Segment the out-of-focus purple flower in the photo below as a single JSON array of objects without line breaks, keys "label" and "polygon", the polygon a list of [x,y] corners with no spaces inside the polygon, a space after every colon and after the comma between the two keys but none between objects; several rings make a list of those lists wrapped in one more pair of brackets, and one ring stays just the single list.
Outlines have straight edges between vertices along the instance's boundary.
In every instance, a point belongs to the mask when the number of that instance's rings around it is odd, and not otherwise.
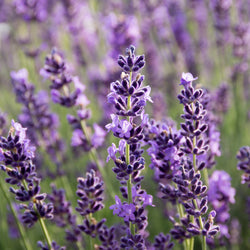
[{"label": "out-of-focus purple flower", "polygon": [[187,26],[186,15],[183,9],[182,9],[180,1],[176,0],[170,0],[172,1],[167,1],[166,5],[169,19],[172,30],[173,33],[178,46],[181,50],[184,56],[187,69],[191,72],[196,73],[197,71],[197,67],[195,59],[194,46],[189,32],[187,28]]},{"label": "out-of-focus purple flower", "polygon": [[47,0],[27,1],[29,0],[15,0],[14,3],[15,9],[17,14],[22,16],[25,21],[28,21],[35,20],[40,22],[45,21],[48,15],[48,10],[49,4]]},{"label": "out-of-focus purple flower", "polygon": [[239,75],[247,71],[249,68],[248,59],[249,61],[249,50],[250,34],[249,36],[250,27],[249,23],[247,23],[242,21],[235,25],[235,26],[233,30],[234,31],[233,44],[233,54],[238,60],[238,61],[234,66],[232,74],[232,78],[234,82],[235,81]]},{"label": "out-of-focus purple flower", "polygon": [[[216,214],[215,222],[219,225],[220,229],[219,242],[223,242],[225,238],[228,239],[230,238],[229,231],[227,223],[230,217],[229,211],[229,207],[230,203],[235,203],[235,198],[234,198],[236,191],[235,189],[231,187],[231,178],[229,174],[224,171],[215,170],[209,180],[208,200],[212,206],[217,215]],[[207,242],[211,245],[215,244],[214,243],[212,239],[211,239]]]},{"label": "out-of-focus purple flower", "polygon": [[56,151],[59,150],[62,152],[64,151],[64,146],[63,142],[59,136],[58,132],[59,120],[56,114],[52,113],[49,106],[49,99],[46,91],[40,91],[36,94],[34,93],[35,89],[33,84],[28,83],[28,73],[26,69],[22,69],[16,72],[11,72],[12,85],[13,85],[16,96],[17,101],[23,105],[22,112],[18,118],[22,125],[28,128],[27,134],[33,145],[37,147],[43,147],[50,156],[53,162],[58,166],[60,165],[60,160]]},{"label": "out-of-focus purple flower", "polygon": [[238,169],[243,171],[244,172],[242,176],[242,184],[247,183],[249,188],[250,186],[250,147],[248,146],[243,146],[245,147],[241,147],[237,154],[238,163],[237,167]]},{"label": "out-of-focus purple flower", "polygon": [[[236,191],[235,189],[231,187],[231,178],[229,174],[227,172],[223,171],[215,170],[209,180],[208,200],[210,201],[213,206],[215,211],[223,204],[225,203],[229,204],[230,203],[235,203],[235,198]],[[218,213],[217,211],[217,220],[218,218]]]},{"label": "out-of-focus purple flower", "polygon": [[81,129],[77,129],[73,131],[73,133],[71,141],[71,144],[74,148],[75,147],[83,145],[83,142],[87,143],[86,142],[86,138]]},{"label": "out-of-focus purple flower", "polygon": [[91,142],[94,148],[96,148],[102,145],[105,140],[106,132],[107,131],[103,130],[104,129],[97,124],[95,123],[93,124],[94,132],[94,133],[91,138]]},{"label": "out-of-focus purple flower", "polygon": [[120,53],[125,50],[126,46],[129,44],[133,43],[136,45],[138,40],[140,39],[140,33],[137,20],[135,16],[117,16],[116,14],[112,13],[105,18],[105,22],[106,26],[105,28],[105,32],[107,35],[107,39],[109,43],[111,46],[110,55],[112,59],[116,59]]},{"label": "out-of-focus purple flower", "polygon": [[217,31],[217,44],[220,46],[224,46],[231,40],[230,25],[231,27],[230,20],[230,9],[232,5],[232,0],[213,0],[211,1],[210,2],[210,8],[211,6],[214,21],[214,25]]}]

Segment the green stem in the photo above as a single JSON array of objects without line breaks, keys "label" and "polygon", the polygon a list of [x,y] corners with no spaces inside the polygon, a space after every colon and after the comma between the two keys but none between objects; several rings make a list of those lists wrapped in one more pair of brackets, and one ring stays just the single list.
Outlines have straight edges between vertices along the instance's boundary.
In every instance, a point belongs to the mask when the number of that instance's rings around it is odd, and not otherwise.
[{"label": "green stem", "polygon": [[[132,188],[131,177],[131,173],[129,176],[129,180],[127,182],[128,201],[129,205],[130,204],[133,202],[132,199]],[[130,163],[130,146],[127,142],[126,147],[126,164],[129,165]],[[127,106],[128,110],[131,109],[131,97],[129,94],[127,102]],[[130,222],[129,224],[130,226],[130,230],[133,235],[135,234],[135,229],[134,225]],[[132,71],[130,72],[129,83],[129,87],[131,86],[132,78]],[[127,117],[128,121],[129,121],[129,116],[128,119]]]},{"label": "green stem", "polygon": [[[206,250],[206,236],[202,236],[202,250]],[[199,223],[202,231],[203,227],[203,224],[201,216],[199,216],[198,220],[199,218]],[[192,200],[194,201],[195,208],[198,209],[198,207],[196,199]]]},{"label": "green stem", "polygon": [[[206,248],[206,237],[204,236],[202,236],[202,250],[205,250]],[[197,171],[196,162],[196,156],[193,152],[193,165],[195,172]],[[191,241],[190,246],[190,250],[193,250],[194,246],[194,237],[193,237],[189,240]],[[199,221],[201,229],[203,229],[203,224],[201,216],[199,216]],[[205,182],[209,183],[208,182],[208,179],[207,172],[208,171],[204,172]],[[193,139],[193,145],[195,148],[196,144],[196,136],[194,136]],[[198,207],[196,199],[193,199],[194,204],[196,208],[197,210],[198,208]],[[193,103],[191,104],[192,110],[194,113],[194,105]],[[193,220],[194,220],[193,216],[192,219]]]},{"label": "green stem", "polygon": [[21,225],[19,221],[15,210],[11,202],[11,201],[5,192],[4,187],[2,185],[2,181],[0,181],[0,188],[9,206],[14,217],[19,230],[22,241],[25,249],[30,250],[34,249],[32,248],[24,230],[23,231],[23,226]]},{"label": "green stem", "polygon": [[42,219],[39,215],[39,223],[41,227],[42,230],[47,242],[49,249],[53,248],[51,246],[51,240],[46,226],[44,222],[43,217]]},{"label": "green stem", "polygon": [[190,248],[188,249],[193,250],[194,246],[194,238],[193,236],[190,240],[190,247],[189,245]]},{"label": "green stem", "polygon": [[[92,239],[91,235],[87,235],[89,236],[89,244],[90,250],[94,250],[93,237]],[[92,218],[93,220],[92,213],[91,213],[87,216],[88,218],[86,219],[90,221],[91,224]]]},{"label": "green stem", "polygon": [[208,189],[209,187],[209,181],[207,168],[204,168],[201,173],[203,181],[204,181],[204,183],[207,187]]},{"label": "green stem", "polygon": [[[127,185],[128,199],[128,203],[131,204],[132,202],[132,194],[131,175],[129,175],[129,180],[127,181]],[[130,159],[129,152],[129,144],[126,144],[126,162],[128,166],[130,163],[129,157]],[[131,232],[134,236],[135,232],[135,231],[132,223],[130,222],[129,221],[130,229]]]}]

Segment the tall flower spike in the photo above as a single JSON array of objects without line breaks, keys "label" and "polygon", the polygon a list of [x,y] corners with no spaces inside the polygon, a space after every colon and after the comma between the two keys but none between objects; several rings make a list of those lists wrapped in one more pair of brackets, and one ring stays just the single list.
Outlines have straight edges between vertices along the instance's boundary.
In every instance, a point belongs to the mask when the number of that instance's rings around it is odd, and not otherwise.
[{"label": "tall flower spike", "polygon": [[120,247],[125,248],[144,249],[145,245],[144,232],[148,223],[145,208],[148,205],[152,206],[152,196],[148,195],[145,190],[142,189],[140,184],[144,177],[139,174],[144,169],[145,161],[142,156],[143,150],[140,148],[143,141],[143,130],[148,121],[148,116],[144,114],[144,108],[147,101],[152,101],[149,94],[151,90],[149,86],[143,86],[144,77],[139,73],[133,75],[145,65],[144,56],[135,56],[135,46],[130,46],[126,51],[126,56],[118,56],[118,65],[124,70],[121,75],[121,81],[111,82],[110,87],[111,92],[108,95],[108,102],[112,104],[115,108],[115,112],[111,116],[112,122],[106,125],[107,131],[112,131],[114,136],[120,138],[119,147],[117,149],[115,144],[108,148],[108,160],[112,159],[115,164],[113,170],[121,184],[120,190],[122,195],[127,201],[122,202],[118,196],[115,197],[116,203],[110,207],[114,213],[123,218],[125,224],[127,228],[127,235],[122,238]]},{"label": "tall flower spike", "polygon": [[1,136],[0,141],[0,159],[3,164],[0,169],[4,171],[10,176],[6,180],[6,182],[12,185],[16,185],[17,190],[11,186],[10,188],[10,192],[15,194],[16,201],[29,202],[20,204],[20,209],[24,209],[22,216],[22,222],[31,228],[37,221],[39,221],[44,233],[49,248],[51,248],[51,240],[44,223],[43,219],[53,219],[53,212],[54,208],[52,203],[45,203],[46,193],[40,193],[40,180],[37,176],[36,169],[32,161],[34,157],[34,152],[35,148],[30,146],[30,141],[26,137],[26,128],[24,128],[18,123],[12,120],[12,127],[11,127],[7,138]]}]

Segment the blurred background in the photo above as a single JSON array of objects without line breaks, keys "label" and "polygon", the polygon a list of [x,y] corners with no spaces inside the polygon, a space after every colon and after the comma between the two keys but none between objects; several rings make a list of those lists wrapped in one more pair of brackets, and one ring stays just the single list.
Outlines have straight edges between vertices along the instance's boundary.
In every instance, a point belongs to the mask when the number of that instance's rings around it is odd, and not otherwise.
[{"label": "blurred background", "polygon": [[[103,1],[93,0],[0,0],[0,103],[1,115],[6,116],[9,125],[12,118],[17,121],[23,106],[17,102],[10,76],[11,72],[26,68],[29,74],[29,80],[35,87],[35,92],[43,90],[49,93],[50,83],[42,78],[39,72],[43,67],[46,55],[55,47],[60,51],[67,62],[67,69],[70,74],[77,76],[86,87],[85,92],[90,101],[89,108],[92,114],[89,124],[97,123],[103,127],[110,121],[106,97],[109,92],[110,83],[120,78],[121,70],[117,64],[118,54],[124,54],[126,49],[132,44],[136,47],[136,54],[145,54],[146,64],[142,71],[145,76],[145,84],[151,86],[151,95],[154,102],[146,107],[150,117],[160,121],[169,116],[179,124],[183,106],[179,104],[177,96],[180,91],[179,85],[182,72],[189,72],[198,77],[197,86],[205,88],[211,94],[213,102],[212,109],[218,120],[217,125],[220,132],[220,153],[216,158],[216,165],[208,171],[210,175],[215,169],[227,171],[231,177],[232,186],[236,189],[235,203],[231,204],[228,224],[231,235],[222,245],[218,244],[215,249],[249,249],[250,222],[249,211],[249,188],[241,183],[241,171],[237,170],[236,154],[241,146],[250,145],[250,73],[249,69],[250,43],[250,0],[147,0],[143,1],[129,0],[118,1],[112,0]],[[59,134],[65,144],[65,149],[62,153],[65,161],[59,166],[67,177],[71,192],[68,197],[74,207],[76,205],[76,176],[83,176],[92,163],[87,153],[80,149],[74,149],[71,145],[72,130],[65,117],[71,111],[49,101],[51,110],[59,116]],[[149,220],[150,241],[161,232],[167,233],[172,225],[164,215],[166,206],[157,196],[157,184],[152,180],[153,176],[151,169],[146,168],[143,173],[145,175],[144,188],[155,197],[154,203],[161,212],[151,207],[148,214]],[[11,229],[11,217],[4,199],[0,205],[1,220],[0,225],[0,249],[19,249],[18,233]],[[40,145],[37,150],[37,160],[40,164],[40,174],[44,178],[48,167],[52,175],[42,179],[43,191],[51,192],[50,186],[52,182],[61,187],[63,177],[55,178],[57,167]],[[97,150],[113,186],[118,193],[119,184],[112,171],[112,163],[106,163],[107,147],[118,140],[110,135],[102,148]],[[106,217],[108,226],[122,221],[113,216],[109,206],[115,202],[106,194],[107,199],[105,209],[98,213],[99,218]],[[64,233],[52,223],[48,225],[60,244],[64,244]],[[27,230],[34,243],[42,237],[38,227]],[[7,130],[1,129],[4,134]],[[2,182],[4,177],[1,172]]]}]

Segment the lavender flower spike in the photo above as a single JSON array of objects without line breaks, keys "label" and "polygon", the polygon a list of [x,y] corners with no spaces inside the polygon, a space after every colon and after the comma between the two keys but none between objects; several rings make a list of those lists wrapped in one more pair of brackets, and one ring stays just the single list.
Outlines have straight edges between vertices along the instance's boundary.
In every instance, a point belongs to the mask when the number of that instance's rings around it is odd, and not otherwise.
[{"label": "lavender flower spike", "polygon": [[[35,148],[30,145],[30,140],[26,138],[26,128],[24,128],[18,123],[12,120],[12,126],[9,131],[8,137],[6,138],[2,136],[0,138],[0,158],[3,165],[1,165],[1,170],[5,171],[9,176],[5,181],[11,185],[10,192],[15,194],[16,200],[29,203],[21,203],[20,208],[25,210],[22,216],[22,222],[29,227],[33,226],[38,220],[43,228],[44,235],[50,248],[51,248],[51,241],[45,225],[43,221],[44,218],[49,219],[53,219],[53,212],[54,208],[52,203],[45,203],[46,193],[40,193],[40,180],[37,175],[35,166],[32,161],[34,154]],[[12,186],[16,184],[16,189]]]}]

